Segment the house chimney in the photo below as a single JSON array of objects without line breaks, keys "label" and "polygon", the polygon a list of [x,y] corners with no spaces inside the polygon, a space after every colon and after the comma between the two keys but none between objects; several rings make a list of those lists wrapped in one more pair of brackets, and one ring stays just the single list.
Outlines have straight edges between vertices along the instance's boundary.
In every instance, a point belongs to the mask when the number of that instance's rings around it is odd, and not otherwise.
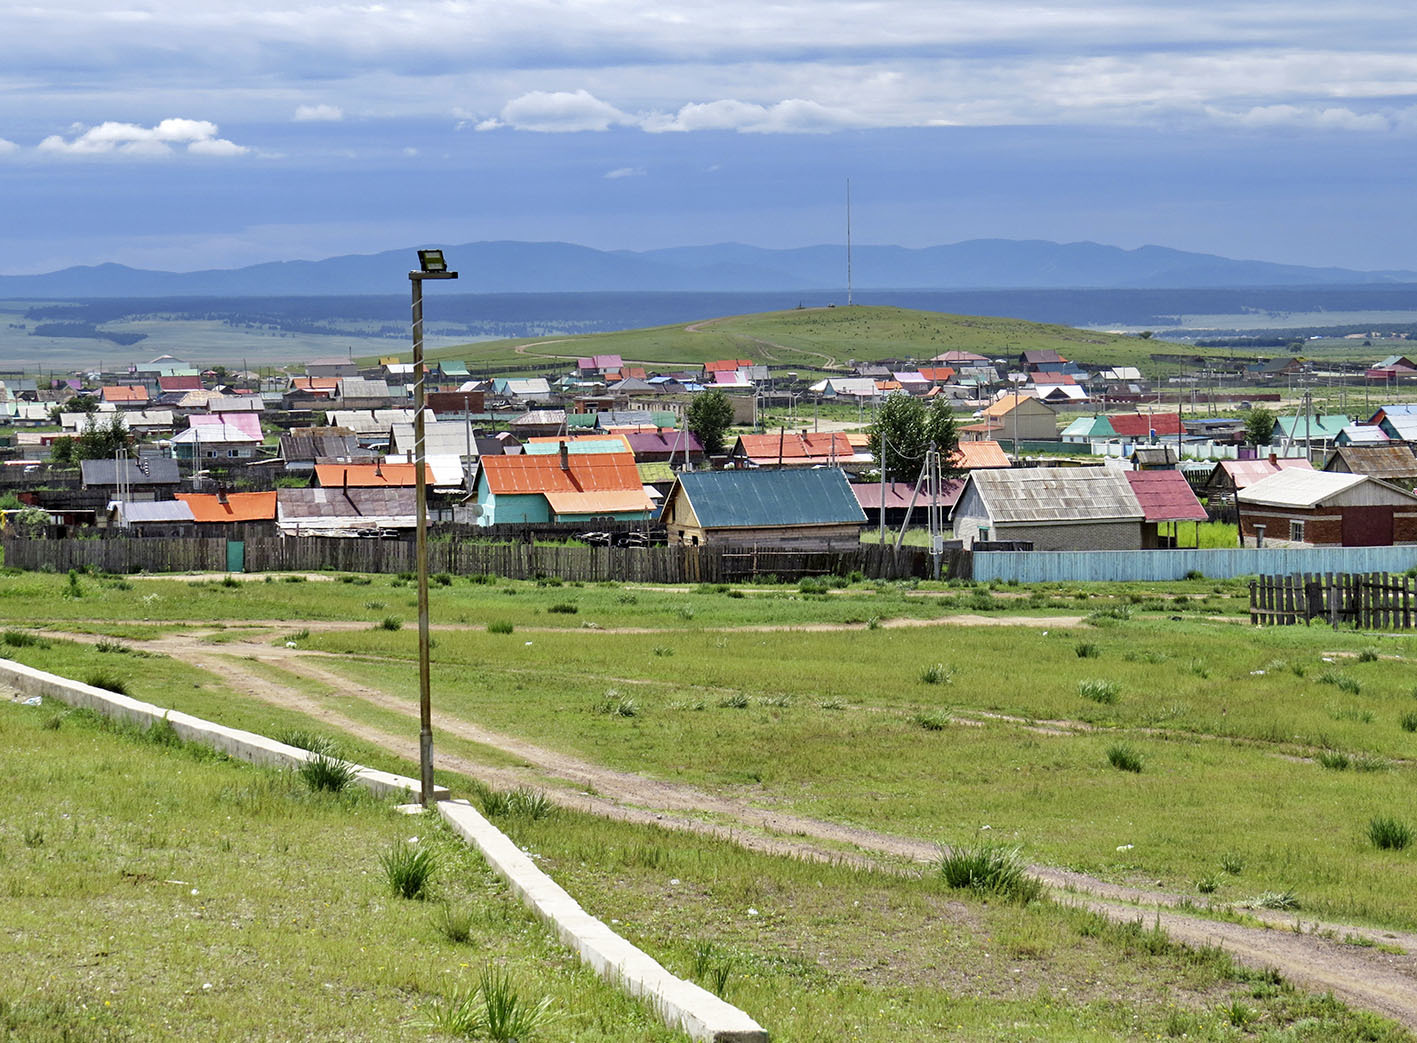
[{"label": "house chimney", "polygon": [[559,444],[560,467],[564,471],[569,471],[569,452],[567,443],[562,440]]},{"label": "house chimney", "polygon": [[1272,450],[1269,454],[1268,459],[1269,463],[1273,466],[1277,466],[1277,455]]}]

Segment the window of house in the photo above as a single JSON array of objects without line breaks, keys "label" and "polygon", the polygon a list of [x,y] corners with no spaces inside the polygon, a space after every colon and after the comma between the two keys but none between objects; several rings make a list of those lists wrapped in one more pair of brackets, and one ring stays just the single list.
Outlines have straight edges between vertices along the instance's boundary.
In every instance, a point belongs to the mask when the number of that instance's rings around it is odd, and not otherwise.
[{"label": "window of house", "polygon": [[1291,520],[1289,524],[1289,540],[1292,542],[1305,542],[1305,523],[1301,520]]},{"label": "window of house", "polygon": [[978,530],[978,540],[985,542],[990,541],[990,528],[987,526],[980,526]]},{"label": "window of house", "polygon": [[236,458],[239,454],[239,450],[228,450],[227,454],[229,458]]}]

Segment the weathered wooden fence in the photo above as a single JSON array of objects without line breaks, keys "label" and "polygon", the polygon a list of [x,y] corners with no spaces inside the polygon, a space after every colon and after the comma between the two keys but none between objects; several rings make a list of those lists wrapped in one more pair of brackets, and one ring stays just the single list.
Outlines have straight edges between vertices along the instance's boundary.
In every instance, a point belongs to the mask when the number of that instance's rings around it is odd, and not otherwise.
[{"label": "weathered wooden fence", "polygon": [[[678,546],[626,547],[487,542],[449,539],[429,541],[429,571],[462,575],[487,573],[518,580],[554,576],[570,581],[592,582],[697,583],[739,582],[771,575],[788,582],[811,576],[860,574],[873,579],[908,579],[929,577],[931,564],[927,550],[862,545],[813,551],[762,547]],[[223,539],[38,539],[6,538],[2,542],[5,565],[24,569],[62,572],[92,568],[117,573],[192,571],[227,571],[227,541]],[[405,541],[275,537],[244,540],[246,572],[284,571],[305,572],[326,571],[385,573],[413,572],[416,567],[414,543]],[[945,555],[941,575],[948,577],[967,573],[967,555],[956,551]]]},{"label": "weathered wooden fence", "polygon": [[1417,614],[1417,585],[1411,576],[1382,573],[1358,574],[1303,573],[1284,576],[1264,576],[1250,581],[1250,618],[1253,625],[1294,625],[1301,622],[1307,625],[1314,619],[1328,622],[1336,628],[1343,624],[1353,624],[1359,629],[1412,629]]}]

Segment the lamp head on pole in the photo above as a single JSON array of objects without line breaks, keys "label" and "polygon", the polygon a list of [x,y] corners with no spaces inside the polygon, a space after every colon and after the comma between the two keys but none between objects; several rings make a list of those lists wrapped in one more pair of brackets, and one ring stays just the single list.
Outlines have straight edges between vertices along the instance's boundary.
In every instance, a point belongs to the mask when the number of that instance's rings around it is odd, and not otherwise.
[{"label": "lamp head on pole", "polygon": [[409,271],[409,279],[416,281],[421,281],[425,279],[458,279],[458,273],[454,271],[449,271],[442,249],[418,249],[420,269],[416,271]]}]

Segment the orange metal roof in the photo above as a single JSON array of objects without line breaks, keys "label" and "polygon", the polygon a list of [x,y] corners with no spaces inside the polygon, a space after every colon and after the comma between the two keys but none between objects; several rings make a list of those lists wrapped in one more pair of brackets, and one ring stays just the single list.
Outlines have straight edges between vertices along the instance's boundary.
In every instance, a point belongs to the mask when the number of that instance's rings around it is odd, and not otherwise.
[{"label": "orange metal roof", "polygon": [[633,512],[647,512],[653,510],[653,504],[642,486],[636,490],[617,490],[582,492],[546,492],[545,496],[552,510],[557,514],[603,514]]},{"label": "orange metal roof", "polygon": [[331,377],[294,377],[292,381],[292,390],[320,391],[336,391],[339,379]]},{"label": "orange metal roof", "polygon": [[577,493],[638,490],[643,495],[642,481],[631,453],[588,453],[568,456],[568,466],[563,470],[559,454],[538,455],[486,456],[481,458],[482,471],[493,494]]},{"label": "orange metal roof", "polygon": [[763,461],[776,460],[780,456],[784,459],[828,459],[834,456],[839,459],[847,459],[854,455],[855,451],[846,435],[841,433],[795,432],[784,433],[748,434],[739,436],[739,442],[749,458]]},{"label": "orange metal roof", "polygon": [[950,367],[921,367],[919,371],[924,378],[931,381],[947,382],[953,379],[956,372],[954,368]]},{"label": "orange metal roof", "polygon": [[118,386],[106,386],[101,389],[103,400],[111,403],[126,402],[147,402],[149,397],[146,387],[139,385],[128,386],[123,384]]},{"label": "orange metal roof", "polygon": [[[411,487],[417,485],[416,465],[411,463],[371,463],[367,464],[316,464],[315,469],[318,485],[326,488],[353,487]],[[432,472],[426,472],[428,483],[432,484]]]},{"label": "orange metal roof", "polygon": [[178,493],[175,498],[188,504],[197,523],[239,522],[273,520],[276,516],[277,493],[273,491],[227,494],[225,503],[221,502],[217,494],[189,494]]},{"label": "orange metal roof", "polygon": [[1010,461],[1000,445],[996,441],[988,440],[958,442],[954,464],[968,470],[990,468],[1006,468],[1011,466]]},{"label": "orange metal roof", "polygon": [[708,362],[704,364],[704,369],[708,372],[731,371],[754,365],[751,359],[729,359]]},{"label": "orange metal roof", "polygon": [[1032,396],[1009,395],[995,401],[982,411],[981,415],[987,418],[995,418],[1004,416],[1010,412],[1023,401]]}]

